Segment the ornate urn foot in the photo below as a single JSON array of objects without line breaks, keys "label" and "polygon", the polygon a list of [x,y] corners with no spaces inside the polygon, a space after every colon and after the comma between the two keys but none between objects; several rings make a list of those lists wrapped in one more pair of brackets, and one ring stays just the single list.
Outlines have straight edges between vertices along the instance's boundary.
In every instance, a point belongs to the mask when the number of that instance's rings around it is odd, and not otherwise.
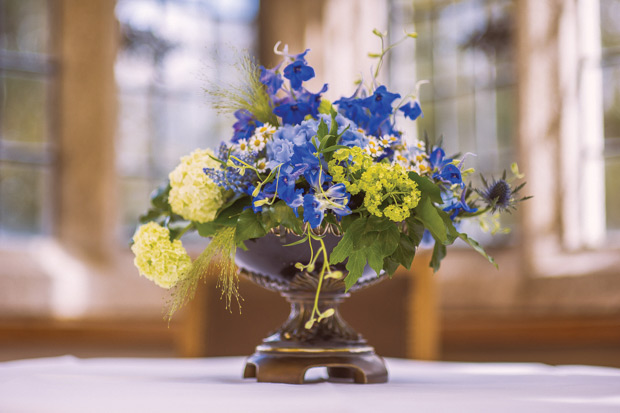
[{"label": "ornate urn foot", "polygon": [[308,369],[316,367],[327,367],[329,379],[352,379],[356,383],[364,384],[373,383],[386,383],[388,378],[387,370],[381,357],[375,354],[371,346],[368,352],[362,353],[334,352],[323,350],[319,353],[315,353],[300,351],[293,355],[283,353],[262,351],[259,346],[254,354],[247,359],[244,372],[244,378],[256,378],[258,382],[267,382],[297,384],[303,384],[305,375]]},{"label": "ornate urn foot", "polygon": [[374,348],[367,345],[366,341],[343,320],[338,311],[338,304],[349,294],[339,293],[322,293],[320,302],[321,312],[330,307],[335,310],[334,315],[314,325],[311,329],[306,329],[305,325],[311,315],[314,295],[307,292],[288,292],[283,294],[291,304],[291,312],[289,318],[279,330],[266,339],[256,348],[256,352],[247,359],[243,378],[255,378],[260,382],[303,384],[306,371],[315,367],[327,367],[329,379],[352,379],[356,383],[383,383],[387,381],[388,375],[383,359],[374,352]]}]

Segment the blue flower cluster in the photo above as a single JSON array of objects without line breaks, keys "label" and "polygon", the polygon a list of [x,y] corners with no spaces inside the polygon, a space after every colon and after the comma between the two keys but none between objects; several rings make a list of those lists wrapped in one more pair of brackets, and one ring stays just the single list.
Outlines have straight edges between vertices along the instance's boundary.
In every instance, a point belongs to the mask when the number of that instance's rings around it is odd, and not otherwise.
[{"label": "blue flower cluster", "polygon": [[[339,147],[360,148],[376,162],[397,163],[404,168],[429,177],[444,189],[444,210],[452,212],[453,217],[462,212],[475,212],[466,202],[461,171],[454,160],[445,156],[443,149],[437,148],[427,151],[422,141],[412,148],[407,147],[400,131],[396,129],[395,123],[397,112],[414,121],[423,115],[419,102],[389,91],[385,86],[374,87],[369,91],[361,86],[349,97],[343,97],[335,101],[333,106],[322,97],[328,88],[325,84],[320,91],[313,93],[304,86],[305,82],[315,77],[314,69],[305,61],[308,49],[302,53],[291,56],[284,50],[282,63],[271,69],[260,66],[260,80],[279,125],[264,124],[249,110],[238,110],[235,114],[234,134],[229,145],[223,144],[218,155],[223,162],[221,169],[205,171],[217,184],[239,196],[251,196],[253,212],[261,212],[264,206],[282,200],[299,216],[301,206],[303,220],[313,228],[321,225],[327,212],[331,212],[338,218],[351,213],[350,201],[351,195],[344,184],[335,182],[328,172],[328,163],[320,149],[319,128],[323,122],[329,131],[337,131]],[[337,112],[332,116],[326,114],[337,107]],[[331,122],[337,122],[334,129]]]}]

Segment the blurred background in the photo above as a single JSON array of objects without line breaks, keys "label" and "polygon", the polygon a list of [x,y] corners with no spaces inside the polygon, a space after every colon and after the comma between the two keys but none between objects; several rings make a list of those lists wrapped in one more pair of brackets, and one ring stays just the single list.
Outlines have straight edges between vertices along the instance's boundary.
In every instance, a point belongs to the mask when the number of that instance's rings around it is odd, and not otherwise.
[{"label": "blurred background", "polygon": [[[128,245],[139,215],[147,208],[150,192],[164,180],[181,156],[198,147],[213,147],[230,136],[233,119],[219,116],[210,108],[204,87],[235,82],[234,61],[247,50],[268,67],[277,62],[272,45],[281,40],[295,53],[311,48],[308,60],[318,73],[309,89],[329,83],[328,100],[353,93],[355,79],[368,75],[372,62],[367,53],[381,51],[374,27],[396,40],[406,31],[418,32],[418,38],[397,47],[390,56],[380,81],[402,94],[413,92],[419,79],[431,82],[419,91],[425,117],[406,133],[443,138],[448,153],[476,152],[467,162],[482,173],[498,175],[515,160],[527,177],[526,194],[535,196],[502,222],[513,231],[493,237],[479,231],[475,235],[499,262],[499,272],[472,250],[455,244],[437,275],[428,273],[422,251],[412,271],[399,271],[395,278],[354,296],[342,306],[346,317],[383,356],[472,361],[535,361],[556,364],[594,364],[620,367],[620,0],[180,0],[0,0],[0,360],[70,354],[81,356],[213,356],[250,354],[258,341],[287,317],[287,303],[279,296],[242,281],[243,313],[226,311],[212,276],[199,291],[197,299],[169,324],[162,318],[167,294],[137,274]],[[196,238],[186,243],[196,254],[204,248],[204,241]]]}]

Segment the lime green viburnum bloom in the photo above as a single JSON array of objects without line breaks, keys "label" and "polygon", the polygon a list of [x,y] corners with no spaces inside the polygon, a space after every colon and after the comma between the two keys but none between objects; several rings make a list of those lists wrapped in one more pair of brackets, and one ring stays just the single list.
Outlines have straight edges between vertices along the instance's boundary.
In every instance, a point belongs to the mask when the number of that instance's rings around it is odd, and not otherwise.
[{"label": "lime green viburnum bloom", "polygon": [[173,212],[188,220],[200,223],[210,222],[215,218],[217,210],[223,205],[224,199],[221,187],[217,185],[204,173],[204,168],[217,168],[220,164],[211,157],[215,154],[209,149],[197,149],[190,154],[181,158],[181,162],[169,175],[171,189],[169,195],[169,203]]},{"label": "lime green viburnum bloom", "polygon": [[134,243],[131,248],[135,256],[134,263],[139,270],[140,274],[152,281],[159,286],[168,289],[175,285],[179,279],[189,271],[192,265],[190,256],[184,248],[180,240],[170,241],[170,234],[169,230],[154,222],[150,222],[139,227],[134,237]]}]

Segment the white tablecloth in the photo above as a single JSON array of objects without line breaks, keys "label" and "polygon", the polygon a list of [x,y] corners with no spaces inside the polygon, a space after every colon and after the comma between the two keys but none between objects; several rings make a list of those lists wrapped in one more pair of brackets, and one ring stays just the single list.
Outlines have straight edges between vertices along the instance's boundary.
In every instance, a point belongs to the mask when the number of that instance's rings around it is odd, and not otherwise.
[{"label": "white tablecloth", "polygon": [[316,382],[304,385],[269,384],[241,378],[244,358],[178,359],[158,359],[116,358],[82,359],[66,357],[25,360],[0,363],[0,412],[234,412],[340,412],[620,412],[620,369],[585,366],[550,366],[541,364],[424,362],[395,359],[386,359],[391,380],[387,384],[359,385],[348,383],[331,383],[319,380],[324,371],[312,369]]}]

